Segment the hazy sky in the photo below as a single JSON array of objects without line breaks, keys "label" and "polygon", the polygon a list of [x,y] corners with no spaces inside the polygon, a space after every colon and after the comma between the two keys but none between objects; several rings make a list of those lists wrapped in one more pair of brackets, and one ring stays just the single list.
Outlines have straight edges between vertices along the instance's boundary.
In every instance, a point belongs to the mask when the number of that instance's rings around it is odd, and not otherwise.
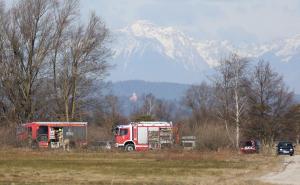
[{"label": "hazy sky", "polygon": [[158,25],[176,27],[189,35],[201,39],[225,39],[237,42],[263,42],[292,36],[300,33],[300,0],[81,0],[82,13],[86,15],[88,11],[93,10],[104,19],[106,23],[110,28],[114,29],[123,27],[141,19],[150,21]]}]

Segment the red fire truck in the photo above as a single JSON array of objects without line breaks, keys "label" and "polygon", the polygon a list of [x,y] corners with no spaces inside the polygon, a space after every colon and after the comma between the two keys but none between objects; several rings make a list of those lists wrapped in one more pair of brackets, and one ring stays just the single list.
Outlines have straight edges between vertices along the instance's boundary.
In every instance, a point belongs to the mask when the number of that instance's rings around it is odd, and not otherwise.
[{"label": "red fire truck", "polygon": [[74,146],[87,146],[87,122],[31,122],[20,125],[17,129],[17,139],[20,144],[28,145],[33,148],[59,148],[62,144],[62,140],[68,139],[69,145]]},{"label": "red fire truck", "polygon": [[114,130],[115,138],[115,147],[123,147],[127,151],[131,151],[136,150],[138,151],[150,149],[158,149],[166,147],[170,147],[174,143],[173,138],[173,127],[172,122],[132,122],[126,125],[120,125],[116,126]]}]

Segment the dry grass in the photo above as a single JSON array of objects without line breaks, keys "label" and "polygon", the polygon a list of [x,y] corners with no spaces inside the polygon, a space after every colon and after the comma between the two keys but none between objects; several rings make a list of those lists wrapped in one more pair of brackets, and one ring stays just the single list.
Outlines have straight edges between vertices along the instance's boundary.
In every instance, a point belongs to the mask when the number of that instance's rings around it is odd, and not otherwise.
[{"label": "dry grass", "polygon": [[0,184],[201,184],[205,185],[216,184],[240,185],[247,184],[263,185],[264,183],[256,181],[254,178],[270,169],[276,168],[276,157],[272,156],[254,155],[238,155],[229,151],[215,152],[168,151],[132,153],[112,152],[74,151],[68,153],[60,151],[34,151],[23,149],[2,149],[0,152]]}]

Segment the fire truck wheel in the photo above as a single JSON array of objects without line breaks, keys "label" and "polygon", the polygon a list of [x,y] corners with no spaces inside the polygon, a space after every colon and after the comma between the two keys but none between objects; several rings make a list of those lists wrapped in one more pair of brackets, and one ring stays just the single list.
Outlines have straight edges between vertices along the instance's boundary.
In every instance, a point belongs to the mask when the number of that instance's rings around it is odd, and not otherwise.
[{"label": "fire truck wheel", "polygon": [[125,151],[129,151],[128,152],[136,150],[135,149],[135,148],[133,144],[127,144],[125,147]]}]

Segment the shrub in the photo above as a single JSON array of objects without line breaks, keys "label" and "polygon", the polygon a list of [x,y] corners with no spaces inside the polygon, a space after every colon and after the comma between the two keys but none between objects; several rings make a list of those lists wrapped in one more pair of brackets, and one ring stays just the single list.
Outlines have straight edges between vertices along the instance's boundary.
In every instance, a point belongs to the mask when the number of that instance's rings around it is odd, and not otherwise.
[{"label": "shrub", "polygon": [[229,139],[223,126],[221,125],[210,124],[206,124],[197,128],[197,130],[195,131],[197,139],[197,148],[201,150],[210,150],[217,151],[220,149],[224,148],[228,148],[232,146],[232,145]]}]

